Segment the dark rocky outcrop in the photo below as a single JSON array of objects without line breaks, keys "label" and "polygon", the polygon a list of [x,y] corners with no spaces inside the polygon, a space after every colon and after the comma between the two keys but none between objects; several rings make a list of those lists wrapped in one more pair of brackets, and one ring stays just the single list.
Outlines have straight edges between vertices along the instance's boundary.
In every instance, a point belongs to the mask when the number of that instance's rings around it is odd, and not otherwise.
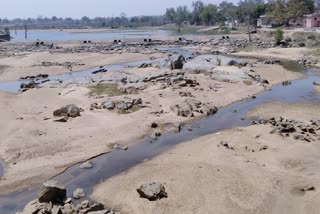
[{"label": "dark rocky outcrop", "polygon": [[53,114],[53,116],[58,117],[76,117],[80,116],[80,112],[82,111],[81,108],[80,108],[73,104],[69,104],[69,105],[63,107],[59,109],[54,111]]},{"label": "dark rocky outcrop", "polygon": [[43,184],[39,193],[39,197],[38,199],[40,203],[50,203],[48,202],[56,203],[60,203],[64,201],[66,197],[66,189],[63,187],[57,184],[57,182],[52,181],[48,181],[44,183]]},{"label": "dark rocky outcrop", "polygon": [[159,200],[163,198],[167,198],[168,196],[165,190],[164,184],[152,182],[154,183],[148,183],[141,186],[137,189],[137,191],[139,194],[141,198],[145,198],[149,200],[150,201],[154,201]]}]

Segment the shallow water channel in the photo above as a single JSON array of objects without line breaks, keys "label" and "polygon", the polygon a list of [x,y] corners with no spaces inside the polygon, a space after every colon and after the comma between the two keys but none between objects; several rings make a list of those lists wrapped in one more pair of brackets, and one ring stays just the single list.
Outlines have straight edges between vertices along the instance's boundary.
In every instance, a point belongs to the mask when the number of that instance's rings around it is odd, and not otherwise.
[{"label": "shallow water channel", "polygon": [[[88,196],[92,192],[93,188],[97,183],[119,174],[131,168],[168,150],[177,144],[191,140],[194,138],[218,132],[230,128],[247,126],[251,124],[251,119],[245,119],[248,111],[267,102],[278,101],[288,103],[307,103],[320,104],[320,94],[313,89],[313,81],[320,81],[320,76],[315,73],[320,74],[320,69],[310,68],[303,72],[307,76],[303,79],[292,81],[292,85],[286,86],[285,87],[280,84],[274,86],[269,90],[257,94],[255,99],[251,98],[243,100],[222,108],[214,115],[196,120],[187,125],[183,125],[180,132],[169,132],[165,133],[155,141],[148,136],[142,140],[130,146],[127,151],[119,150],[115,150],[109,153],[96,157],[91,160],[94,164],[93,169],[79,169],[81,163],[74,165],[61,174],[51,178],[66,186],[69,196],[77,188],[83,188]],[[20,192],[4,195],[0,195],[0,214],[13,213],[23,208],[25,204],[37,197],[38,187],[33,187]],[[83,75],[79,72],[71,75]],[[4,86],[0,83],[0,88]],[[191,126],[193,131],[189,131]],[[142,62],[136,62],[137,65]]]}]

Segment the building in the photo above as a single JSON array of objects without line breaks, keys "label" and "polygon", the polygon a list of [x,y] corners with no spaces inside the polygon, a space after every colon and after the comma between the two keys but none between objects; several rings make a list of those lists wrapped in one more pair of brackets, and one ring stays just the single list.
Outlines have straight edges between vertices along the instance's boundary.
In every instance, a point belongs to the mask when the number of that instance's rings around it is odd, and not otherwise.
[{"label": "building", "polygon": [[257,23],[257,27],[265,28],[269,28],[276,27],[276,23],[274,17],[275,16],[269,15],[261,15],[258,20]]},{"label": "building", "polygon": [[309,14],[304,16],[304,27],[309,28],[311,28],[320,27],[320,12],[315,12],[317,13]]}]

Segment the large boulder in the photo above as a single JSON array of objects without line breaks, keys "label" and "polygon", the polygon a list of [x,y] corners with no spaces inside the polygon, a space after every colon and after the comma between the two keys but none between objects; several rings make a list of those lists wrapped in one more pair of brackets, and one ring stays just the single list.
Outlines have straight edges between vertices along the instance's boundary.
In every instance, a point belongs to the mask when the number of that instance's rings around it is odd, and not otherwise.
[{"label": "large boulder", "polygon": [[191,60],[184,64],[183,69],[184,70],[191,73],[200,73],[209,72],[211,71],[218,66],[229,66],[238,64],[237,60],[233,58],[224,56],[210,55],[200,55]]},{"label": "large boulder", "polygon": [[56,117],[65,117],[63,116],[72,117],[76,117],[80,116],[81,109],[75,105],[74,104],[70,104],[68,105],[63,107],[59,109],[54,111],[53,114]]},{"label": "large boulder", "polygon": [[58,184],[57,182],[53,181],[48,181],[44,183],[43,183],[40,191],[38,199],[40,203],[50,203],[48,202],[57,203],[61,203],[65,200],[66,196],[66,189]]},{"label": "large boulder", "polygon": [[177,69],[182,69],[185,62],[185,60],[184,56],[180,55],[173,55],[169,57],[168,58],[161,62],[160,67],[164,68],[168,68],[172,70]]},{"label": "large boulder", "polygon": [[163,198],[167,198],[168,196],[165,190],[165,188],[163,184],[159,183],[151,182],[153,183],[148,183],[141,186],[137,189],[138,194],[139,192],[140,197],[148,199],[150,201],[154,201],[159,200]]}]

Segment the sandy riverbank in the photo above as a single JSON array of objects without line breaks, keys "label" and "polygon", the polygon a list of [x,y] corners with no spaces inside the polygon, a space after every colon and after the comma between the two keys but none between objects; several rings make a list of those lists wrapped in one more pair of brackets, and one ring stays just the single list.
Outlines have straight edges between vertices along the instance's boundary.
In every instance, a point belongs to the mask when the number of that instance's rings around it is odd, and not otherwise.
[{"label": "sandy riverbank", "polygon": [[[320,207],[318,201],[320,196],[317,190],[320,183],[318,170],[320,166],[319,157],[320,145],[316,142],[308,143],[283,137],[277,134],[270,134],[272,127],[268,124],[251,126],[244,128],[237,128],[206,136],[181,144],[155,158],[133,168],[127,172],[112,178],[97,185],[92,195],[93,199],[99,201],[124,213],[243,213],[317,213]],[[295,104],[291,105],[278,103],[269,103],[254,109],[249,116],[272,117],[282,116],[288,119],[303,121],[320,119],[320,115],[317,106],[301,104]],[[164,184],[169,197],[153,202],[140,198],[136,190],[139,186],[149,182],[159,182]],[[308,186],[314,186],[316,190],[304,192],[300,190]],[[228,142],[228,147],[222,146],[220,142]]]},{"label": "sandy riverbank", "polygon": [[[209,106],[221,107],[250,96],[264,90],[261,84],[249,79],[239,79],[238,74],[244,75],[252,69],[263,78],[268,80],[271,85],[287,80],[301,78],[301,74],[288,71],[278,65],[272,65],[254,64],[253,68],[249,67],[239,68],[235,66],[218,66],[214,72],[217,76],[210,77],[202,73],[198,74],[187,73],[185,77],[200,84],[195,87],[171,85],[163,88],[161,83],[153,82],[147,83],[145,89],[135,94],[129,94],[108,98],[108,93],[101,96],[89,96],[90,90],[85,86],[72,86],[64,88],[49,88],[33,89],[21,94],[0,93],[1,102],[0,107],[0,114],[3,118],[0,123],[0,156],[5,162],[5,173],[0,182],[0,193],[11,192],[39,184],[73,164],[105,152],[110,151],[110,144],[117,143],[128,145],[148,133],[152,133],[150,126],[154,121],[159,124],[182,123],[192,119],[179,116],[171,110],[172,106],[180,103],[188,98],[180,96],[182,91],[184,95],[189,93],[198,101]],[[90,110],[91,103],[100,103],[107,100],[124,99],[124,97],[141,98],[145,108],[130,114],[121,114],[103,109]],[[66,123],[59,123],[53,122],[52,112],[60,107],[72,103],[84,109],[80,117],[71,119]],[[97,59],[94,54],[86,57],[89,63],[119,63],[127,60],[140,59],[146,56],[139,54],[128,54],[114,55]],[[129,77],[138,75],[143,76],[167,73],[175,73],[179,71],[154,68],[135,68],[125,69],[124,74]],[[14,78],[27,73],[23,72],[16,74],[12,69],[12,74],[4,73],[3,78]],[[20,65],[27,67],[31,65],[30,60],[22,61]],[[111,76],[120,75],[115,71],[102,75]],[[238,78],[237,81],[226,81],[229,77]],[[77,58],[83,60],[81,56],[73,55],[71,59]],[[44,54],[47,58],[51,54]],[[196,117],[202,115],[196,113]],[[43,54],[39,54],[40,59]],[[65,59],[62,54],[61,59]]]}]

